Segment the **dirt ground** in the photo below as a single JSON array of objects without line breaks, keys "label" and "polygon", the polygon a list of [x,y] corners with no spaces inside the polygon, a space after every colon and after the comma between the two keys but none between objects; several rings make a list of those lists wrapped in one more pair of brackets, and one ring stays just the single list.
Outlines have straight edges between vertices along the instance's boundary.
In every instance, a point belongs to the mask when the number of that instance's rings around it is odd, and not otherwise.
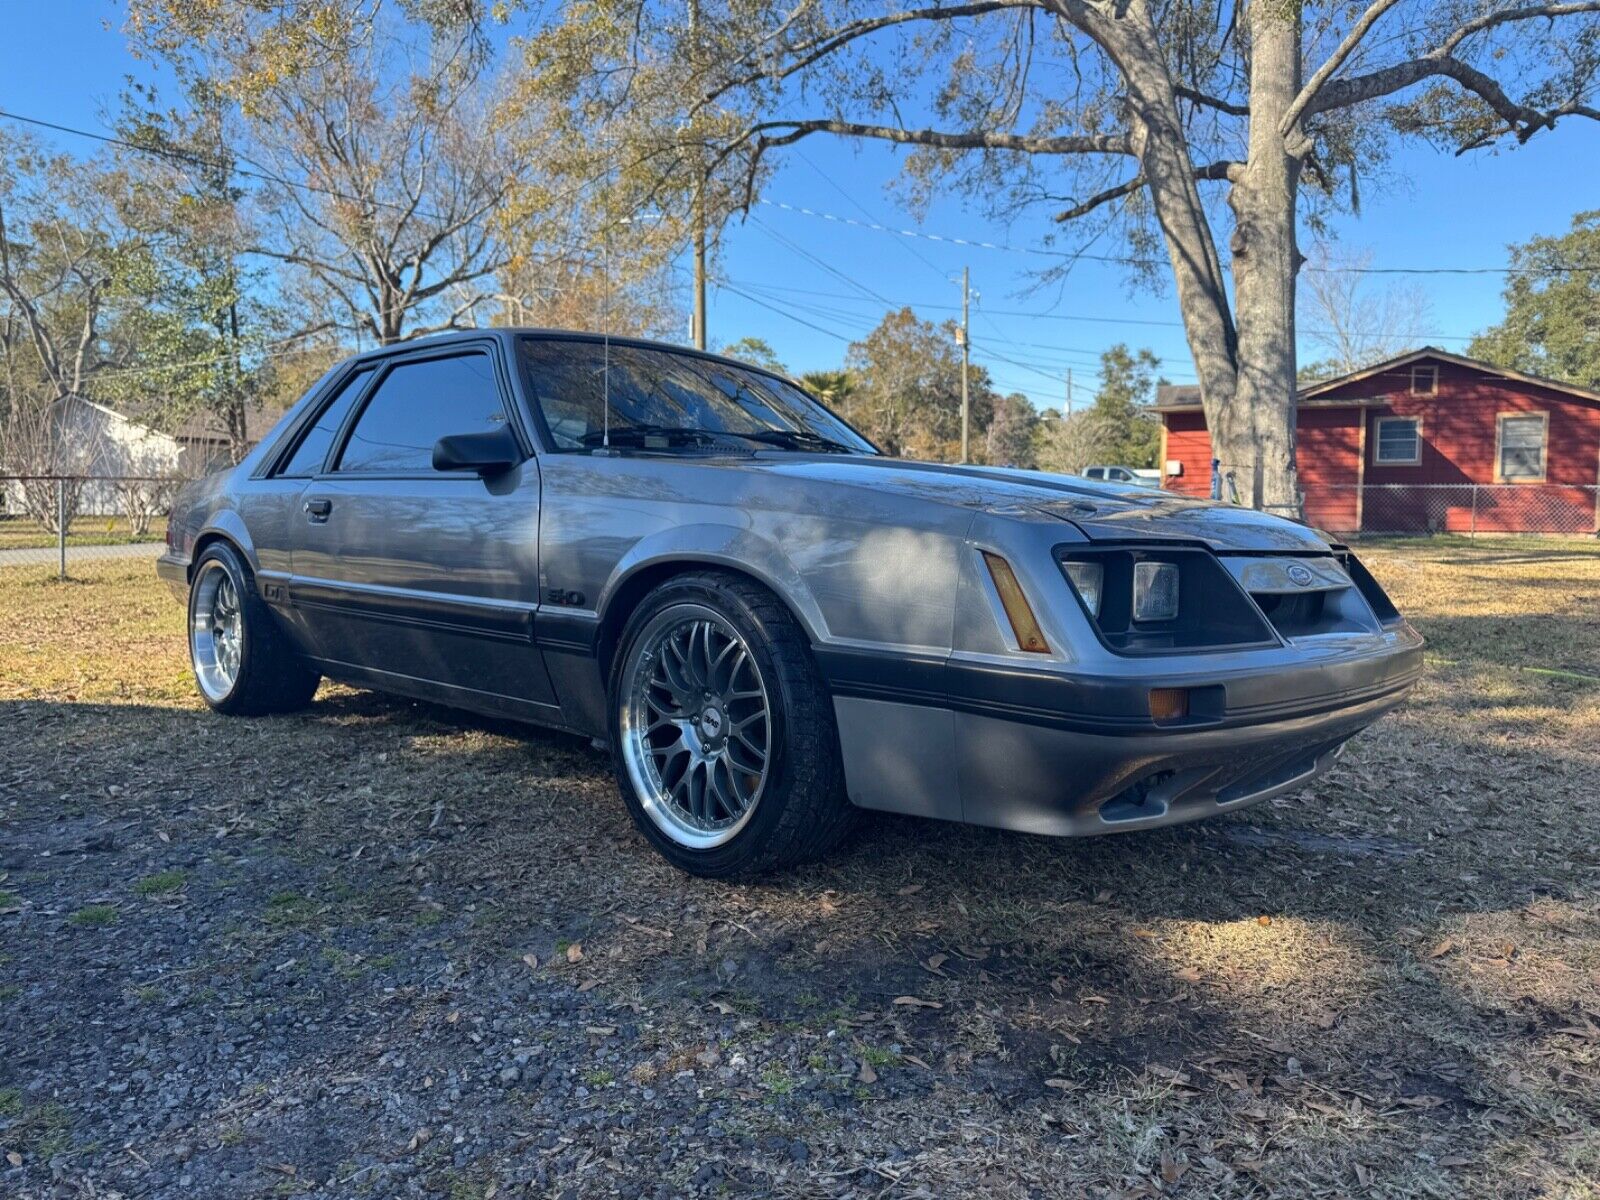
[{"label": "dirt ground", "polygon": [[1087,841],[1057,841],[876,816],[830,861],[750,886],[698,882],[666,868],[632,830],[601,754],[574,740],[330,685],[306,714],[249,722],[204,712],[185,669],[181,612],[144,563],[85,563],[67,584],[25,567],[0,571],[0,1194],[25,1197],[682,1195],[867,1196],[1594,1196],[1600,1181],[1600,544],[1510,540],[1373,545],[1361,554],[1430,641],[1428,675],[1405,708],[1356,740],[1334,773],[1304,791],[1237,815],[1174,830]]}]

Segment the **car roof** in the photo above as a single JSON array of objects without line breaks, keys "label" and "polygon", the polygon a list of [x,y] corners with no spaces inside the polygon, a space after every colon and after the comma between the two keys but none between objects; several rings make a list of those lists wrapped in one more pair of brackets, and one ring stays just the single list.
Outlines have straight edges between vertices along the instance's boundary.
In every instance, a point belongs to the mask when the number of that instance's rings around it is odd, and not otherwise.
[{"label": "car roof", "polygon": [[532,336],[552,340],[568,340],[588,343],[609,341],[612,345],[651,349],[702,358],[766,375],[792,383],[790,377],[753,363],[689,346],[660,340],[596,332],[527,326],[494,326],[454,330],[390,344],[352,356],[351,362],[377,361],[394,354],[491,338],[509,343],[522,336]]}]

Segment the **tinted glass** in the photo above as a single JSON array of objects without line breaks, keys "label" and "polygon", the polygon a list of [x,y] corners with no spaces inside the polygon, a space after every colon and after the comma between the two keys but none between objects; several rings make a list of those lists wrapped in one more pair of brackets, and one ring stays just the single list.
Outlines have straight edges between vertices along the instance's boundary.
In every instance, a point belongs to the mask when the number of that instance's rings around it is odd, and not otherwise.
[{"label": "tinted glass", "polygon": [[612,344],[608,355],[604,344],[584,341],[524,339],[520,356],[530,389],[540,405],[557,450],[590,450],[603,443],[608,428],[613,437],[644,427],[728,435],[731,442],[743,437],[790,433],[810,434],[860,453],[875,453],[871,446],[802,390],[773,376],[705,358],[642,347]]},{"label": "tinted glass", "polygon": [[288,462],[279,473],[283,476],[308,477],[320,471],[329,449],[351,406],[355,402],[373,371],[373,367],[363,367],[354,373],[343,385],[316,421],[304,435]]},{"label": "tinted glass", "polygon": [[443,436],[493,431],[508,420],[490,359],[482,353],[402,363],[388,371],[363,409],[342,452],[337,469],[342,472],[402,472],[431,471],[433,445]]}]

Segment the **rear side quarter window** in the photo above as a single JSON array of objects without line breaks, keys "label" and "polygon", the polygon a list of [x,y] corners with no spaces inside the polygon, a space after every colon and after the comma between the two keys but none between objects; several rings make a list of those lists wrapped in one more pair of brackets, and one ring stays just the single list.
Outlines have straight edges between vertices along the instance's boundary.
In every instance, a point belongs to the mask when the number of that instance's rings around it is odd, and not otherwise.
[{"label": "rear side quarter window", "polygon": [[325,405],[316,420],[306,429],[288,460],[277,473],[281,477],[301,478],[314,476],[321,471],[329,450],[352,405],[357,401],[373,373],[374,367],[365,366],[352,373]]}]

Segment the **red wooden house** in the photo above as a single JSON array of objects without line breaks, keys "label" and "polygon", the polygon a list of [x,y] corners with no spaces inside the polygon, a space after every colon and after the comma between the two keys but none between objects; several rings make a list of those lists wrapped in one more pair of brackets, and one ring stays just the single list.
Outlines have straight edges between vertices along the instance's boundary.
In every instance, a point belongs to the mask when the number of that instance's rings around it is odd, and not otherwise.
[{"label": "red wooden house", "polygon": [[[1595,533],[1600,530],[1600,393],[1528,375],[1429,347],[1353,373],[1306,387],[1299,394],[1296,458],[1310,524],[1339,533],[1520,532]],[[1156,409],[1163,423],[1163,486],[1202,497],[1211,493],[1211,448],[1196,386],[1165,386],[1158,390]]]}]

